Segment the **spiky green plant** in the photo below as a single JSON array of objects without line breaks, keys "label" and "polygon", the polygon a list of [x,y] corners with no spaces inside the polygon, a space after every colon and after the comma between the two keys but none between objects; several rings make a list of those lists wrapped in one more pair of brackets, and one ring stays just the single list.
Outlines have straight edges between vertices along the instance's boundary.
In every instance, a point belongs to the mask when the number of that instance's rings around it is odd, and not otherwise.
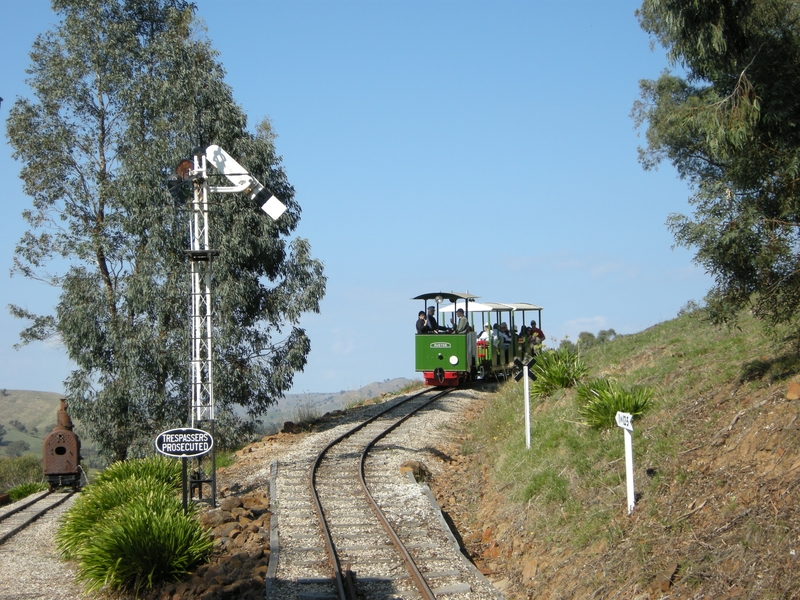
[{"label": "spiky green plant", "polygon": [[173,494],[173,489],[167,483],[150,478],[128,476],[127,478],[109,479],[94,483],[86,488],[69,509],[61,526],[56,534],[56,547],[65,559],[75,559],[88,540],[95,535],[98,526],[113,513],[115,509],[128,503],[134,498],[154,492],[169,496]]},{"label": "spiky green plant", "polygon": [[8,490],[11,502],[15,502],[28,496],[47,489],[47,485],[40,482],[31,482],[18,485]]},{"label": "spiky green plant", "polygon": [[161,581],[177,579],[207,557],[213,547],[213,540],[205,529],[193,518],[193,514],[184,514],[181,502],[176,496],[161,487],[135,497],[110,511],[77,551],[78,572],[77,579],[83,582],[88,593],[96,592],[105,587],[115,590],[131,590],[137,595],[143,589],[151,589]]},{"label": "spiky green plant", "polygon": [[160,456],[115,462],[100,473],[94,480],[93,484],[101,484],[116,480],[120,480],[134,477],[140,479],[149,479],[163,482],[175,489],[181,488],[181,465],[180,461]]},{"label": "spiky green plant", "polygon": [[536,377],[531,385],[531,393],[538,396],[547,396],[559,389],[572,387],[576,385],[580,379],[586,375],[588,369],[578,354],[565,348],[560,348],[555,350],[542,352],[536,356],[535,362],[531,368],[531,375]]},{"label": "spiky green plant", "polygon": [[579,406],[578,411],[585,423],[596,429],[613,428],[616,424],[615,419],[617,412],[624,412],[636,416],[641,415],[648,407],[654,391],[649,387],[637,386],[629,388],[623,388],[615,385],[605,378],[601,378],[579,385],[576,390]]}]

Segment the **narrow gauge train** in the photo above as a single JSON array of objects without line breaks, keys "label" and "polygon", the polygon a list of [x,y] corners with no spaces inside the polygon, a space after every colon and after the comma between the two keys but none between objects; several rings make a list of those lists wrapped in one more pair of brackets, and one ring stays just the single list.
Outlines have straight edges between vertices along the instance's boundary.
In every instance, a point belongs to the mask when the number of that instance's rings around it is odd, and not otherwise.
[{"label": "narrow gauge train", "polygon": [[57,424],[49,434],[43,440],[43,468],[45,477],[51,492],[60,487],[71,487],[77,490],[80,486],[81,476],[80,459],[80,440],[73,430],[73,425],[67,411],[67,404],[65,399],[60,399],[60,409],[57,412]]},{"label": "narrow gauge train", "polygon": [[[434,307],[436,321],[440,328],[440,332],[418,333],[415,337],[415,370],[423,374],[426,385],[441,386],[457,386],[466,382],[489,377],[506,377],[511,373],[515,358],[532,354],[533,349],[526,343],[519,342],[515,318],[520,327],[526,324],[525,312],[538,312],[537,322],[541,328],[541,315],[542,307],[527,303],[504,304],[498,303],[476,303],[477,296],[468,293],[434,292],[417,296],[412,300],[423,300],[426,314],[429,308]],[[491,336],[486,340],[478,340],[478,332],[482,332],[487,324],[491,327],[502,322],[507,324],[511,343],[496,343]],[[445,328],[442,322],[448,314],[454,317],[458,309],[463,309],[470,326],[468,332],[455,334],[451,328]],[[450,303],[442,306],[444,300]]]}]

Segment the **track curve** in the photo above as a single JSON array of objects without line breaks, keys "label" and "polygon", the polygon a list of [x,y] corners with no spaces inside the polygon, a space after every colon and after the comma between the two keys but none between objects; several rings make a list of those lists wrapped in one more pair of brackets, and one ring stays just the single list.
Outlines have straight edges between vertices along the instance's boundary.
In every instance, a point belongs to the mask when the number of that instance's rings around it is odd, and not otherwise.
[{"label": "track curve", "polygon": [[[395,428],[406,431],[398,436],[415,434],[415,419],[424,408],[437,405],[452,389],[425,391],[379,407],[372,416],[353,426],[337,427],[297,455],[289,457],[275,468],[276,512],[272,517],[278,521],[280,566],[273,569],[274,578],[268,589],[268,598],[352,600],[358,598],[425,598],[431,600],[442,595],[457,598],[498,598],[502,596],[470,566],[441,528],[441,514],[437,520],[427,498],[413,479],[409,481],[394,468],[387,468],[381,455],[399,444],[388,440]],[[417,506],[421,500],[428,508]]]}]

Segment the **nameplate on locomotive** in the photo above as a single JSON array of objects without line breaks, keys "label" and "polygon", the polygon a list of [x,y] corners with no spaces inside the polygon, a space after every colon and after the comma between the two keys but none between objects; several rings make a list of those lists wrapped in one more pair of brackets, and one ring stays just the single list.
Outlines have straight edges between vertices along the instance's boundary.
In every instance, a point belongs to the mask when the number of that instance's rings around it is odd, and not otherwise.
[{"label": "nameplate on locomotive", "polygon": [[188,458],[201,456],[210,452],[213,446],[213,439],[210,433],[198,429],[188,428],[180,428],[162,432],[156,437],[155,444],[156,451],[163,455],[178,458]]},{"label": "nameplate on locomotive", "polygon": [[443,349],[441,348],[448,349],[446,348],[451,348],[451,344],[448,342],[434,342],[430,344],[430,348]]}]

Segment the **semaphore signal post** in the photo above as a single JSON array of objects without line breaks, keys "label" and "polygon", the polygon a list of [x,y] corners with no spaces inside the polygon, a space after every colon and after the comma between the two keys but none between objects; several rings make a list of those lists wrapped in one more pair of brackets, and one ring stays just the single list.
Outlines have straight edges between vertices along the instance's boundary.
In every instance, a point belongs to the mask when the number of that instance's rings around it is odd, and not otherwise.
[{"label": "semaphore signal post", "polygon": [[[186,252],[190,260],[191,289],[190,294],[190,355],[191,383],[190,420],[192,429],[201,423],[208,423],[211,438],[214,434],[213,340],[212,271],[213,258],[219,253],[210,246],[209,193],[245,193],[251,200],[261,202],[268,195],[264,187],[222,148],[215,145],[194,150],[193,160],[182,161],[177,169],[179,178],[183,181],[190,181],[193,189],[190,217],[190,247]],[[190,478],[190,487],[197,487],[202,500],[202,484],[209,484],[211,488],[210,504],[216,506],[216,473],[215,452],[212,445],[210,454],[212,464],[210,477],[206,477],[198,464],[198,468]],[[287,208],[272,194],[261,207],[273,220],[277,220]],[[210,164],[234,185],[220,186],[209,186],[208,171]]]}]

